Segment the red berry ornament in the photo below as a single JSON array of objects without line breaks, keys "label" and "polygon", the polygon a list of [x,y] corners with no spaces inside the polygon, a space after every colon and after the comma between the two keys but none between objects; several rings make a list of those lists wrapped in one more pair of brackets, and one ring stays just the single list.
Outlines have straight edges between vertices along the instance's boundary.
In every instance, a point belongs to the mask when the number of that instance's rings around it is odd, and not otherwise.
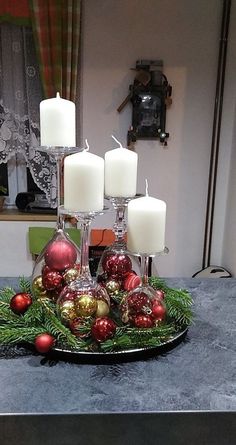
[{"label": "red berry ornament", "polygon": [[138,328],[150,328],[154,326],[154,322],[150,315],[146,315],[140,314],[141,315],[136,315],[133,320],[134,326]]},{"label": "red berry ornament", "polygon": [[97,318],[93,324],[91,329],[91,333],[94,339],[98,342],[102,342],[114,336],[114,335],[116,331],[116,325],[113,320],[108,317],[99,317],[101,318]]},{"label": "red berry ornament", "polygon": [[162,303],[153,301],[155,302],[154,303],[152,307],[152,315],[155,320],[159,321],[163,321],[165,319],[166,313],[166,309],[163,305]]},{"label": "red berry ornament", "polygon": [[87,337],[90,335],[90,331],[91,330],[87,329],[87,325],[85,319],[81,317],[77,317],[70,321],[69,326],[72,333],[77,337],[82,339]]},{"label": "red berry ornament", "polygon": [[24,314],[28,308],[32,303],[32,299],[29,293],[16,293],[11,299],[10,303],[10,307],[15,314]]},{"label": "red berry ornament", "polygon": [[143,292],[135,292],[128,296],[127,301],[128,309],[131,315],[133,314],[137,314],[141,312],[148,313],[146,312],[151,312],[151,302],[148,296]]},{"label": "red berry ornament", "polygon": [[45,333],[41,334],[39,334],[36,338],[34,343],[36,350],[40,353],[46,353],[50,351],[50,350],[53,346],[55,342],[55,338],[49,334]]},{"label": "red berry ornament", "polygon": [[74,265],[77,258],[77,253],[76,249],[73,244],[66,240],[56,240],[51,242],[47,248],[44,257],[46,265],[52,270],[55,270],[61,272],[66,270],[64,269],[72,268]]},{"label": "red berry ornament", "polygon": [[127,273],[131,272],[132,268],[132,262],[128,255],[122,254],[109,254],[104,258],[103,263],[103,267],[104,271],[109,275],[107,276],[112,276],[114,277],[126,275]]},{"label": "red berry ornament", "polygon": [[141,283],[141,279],[136,273],[132,272],[130,272],[125,278],[123,286],[125,291],[129,291],[133,290],[138,287]]},{"label": "red berry ornament", "polygon": [[51,291],[49,290],[54,290],[58,288],[62,283],[63,278],[62,277],[60,273],[56,271],[49,270],[49,271],[44,272],[42,276],[42,282],[45,289]]},{"label": "red berry ornament", "polygon": [[163,300],[164,300],[165,296],[165,294],[163,290],[159,289],[157,289],[156,292],[155,291],[157,297]]}]

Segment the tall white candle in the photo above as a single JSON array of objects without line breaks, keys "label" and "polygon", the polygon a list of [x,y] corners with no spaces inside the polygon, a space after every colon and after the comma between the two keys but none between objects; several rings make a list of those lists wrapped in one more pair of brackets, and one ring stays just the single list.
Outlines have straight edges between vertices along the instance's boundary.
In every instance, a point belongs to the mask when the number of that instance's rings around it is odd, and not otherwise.
[{"label": "tall white candle", "polygon": [[64,207],[70,210],[83,212],[102,211],[104,204],[104,159],[85,150],[84,151],[67,156],[64,162]]},{"label": "tall white candle", "polygon": [[75,116],[75,104],[71,101],[60,98],[59,92],[55,98],[48,99],[41,101],[40,106],[40,124],[41,142],[41,146],[76,146]]},{"label": "tall white candle", "polygon": [[136,195],[137,174],[137,170],[138,158],[137,154],[121,146],[120,147],[109,151],[105,153],[105,195],[115,197],[132,197]]},{"label": "tall white candle", "polygon": [[163,201],[149,196],[146,196],[130,201],[128,205],[128,220],[127,243],[128,250],[134,253],[147,254],[151,255],[164,250],[165,244],[165,232],[166,210],[166,203]]}]

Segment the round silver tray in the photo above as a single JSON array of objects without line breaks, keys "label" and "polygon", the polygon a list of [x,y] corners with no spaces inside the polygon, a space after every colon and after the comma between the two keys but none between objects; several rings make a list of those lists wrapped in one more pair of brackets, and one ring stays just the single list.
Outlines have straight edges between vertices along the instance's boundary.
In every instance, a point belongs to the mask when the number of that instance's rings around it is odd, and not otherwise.
[{"label": "round silver tray", "polygon": [[156,356],[157,355],[163,354],[168,352],[178,345],[182,341],[183,341],[189,328],[185,328],[174,335],[166,341],[154,347],[139,348],[126,350],[122,350],[114,352],[99,352],[77,351],[56,347],[50,351],[50,355],[57,359],[71,362],[95,364],[102,363],[113,362],[111,363],[120,362],[125,362],[130,361],[141,360]]}]

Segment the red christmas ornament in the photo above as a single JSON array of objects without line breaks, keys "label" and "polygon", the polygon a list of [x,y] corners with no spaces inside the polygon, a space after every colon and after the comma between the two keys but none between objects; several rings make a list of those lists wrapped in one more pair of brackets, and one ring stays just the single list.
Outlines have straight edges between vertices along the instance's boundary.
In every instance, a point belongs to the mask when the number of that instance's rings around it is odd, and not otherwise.
[{"label": "red christmas ornament", "polygon": [[154,303],[152,307],[152,315],[155,320],[159,321],[163,321],[165,318],[166,314],[166,310],[164,306],[159,301],[159,303],[154,301]]},{"label": "red christmas ornament", "polygon": [[138,287],[141,283],[141,279],[136,273],[132,272],[130,272],[125,278],[123,286],[124,288],[124,290],[129,291],[133,290]]},{"label": "red christmas ornament", "polygon": [[50,350],[53,346],[55,342],[55,338],[49,334],[45,333],[41,334],[39,334],[36,338],[34,343],[36,350],[40,353],[46,353],[50,351]]},{"label": "red christmas ornament", "polygon": [[10,305],[11,310],[16,314],[24,314],[28,308],[32,303],[32,299],[29,293],[17,293],[11,298]]},{"label": "red christmas ornament", "polygon": [[128,296],[127,301],[128,309],[130,314],[137,314],[137,313],[150,311],[151,313],[151,302],[147,295],[143,292],[135,292]]},{"label": "red christmas ornament", "polygon": [[97,318],[93,324],[91,329],[91,333],[94,339],[98,342],[102,342],[114,336],[114,335],[116,331],[116,325],[113,320],[108,317],[99,317],[101,318]]},{"label": "red christmas ornament", "polygon": [[128,255],[122,254],[109,254],[105,256],[105,257],[102,265],[104,270],[109,276],[110,277],[114,277],[126,275],[127,273],[131,272],[132,268],[132,264],[131,260]]},{"label": "red christmas ornament", "polygon": [[47,248],[44,256],[46,265],[52,270],[55,270],[61,272],[65,270],[74,266],[77,256],[76,248],[69,241],[61,239],[63,240],[56,240],[51,242]]},{"label": "red christmas ornament", "polygon": [[163,290],[159,289],[158,288],[155,292],[157,297],[161,299],[162,300],[164,300],[165,296],[165,294]]},{"label": "red christmas ornament", "polygon": [[154,322],[150,315],[138,314],[140,315],[136,315],[133,320],[134,326],[138,328],[148,328],[153,327],[154,323]]},{"label": "red christmas ornament", "polygon": [[51,291],[49,290],[54,290],[61,286],[61,284],[63,279],[60,273],[56,271],[53,271],[48,268],[50,270],[45,272],[45,270],[42,276],[42,282],[45,289]]},{"label": "red christmas ornament", "polygon": [[70,329],[75,336],[82,339],[87,337],[90,335],[90,331],[87,329],[86,328],[86,322],[84,318],[80,317],[77,317],[70,321],[69,325]]}]

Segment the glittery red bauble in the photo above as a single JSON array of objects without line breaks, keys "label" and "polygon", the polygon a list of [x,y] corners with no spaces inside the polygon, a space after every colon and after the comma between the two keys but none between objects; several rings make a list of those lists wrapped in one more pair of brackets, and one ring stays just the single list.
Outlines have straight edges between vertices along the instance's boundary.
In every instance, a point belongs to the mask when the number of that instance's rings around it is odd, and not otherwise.
[{"label": "glittery red bauble", "polygon": [[113,276],[113,277],[125,275],[132,270],[132,264],[131,260],[128,255],[122,254],[107,254],[104,259],[102,264],[104,270],[109,276]]},{"label": "glittery red bauble", "polygon": [[47,353],[53,346],[55,342],[55,338],[52,336],[46,333],[42,333],[44,334],[39,334],[36,338],[34,344],[37,351],[41,353]]},{"label": "glittery red bauble", "polygon": [[130,314],[136,314],[142,312],[146,312],[146,310],[150,310],[151,313],[151,302],[148,296],[143,292],[133,292],[127,299],[127,303]]},{"label": "glittery red bauble", "polygon": [[91,329],[91,333],[94,339],[98,342],[102,342],[114,336],[114,335],[116,331],[116,325],[113,320],[108,317],[99,317],[101,318],[97,318],[93,324]]},{"label": "glittery red bauble", "polygon": [[51,291],[49,290],[54,290],[61,286],[62,281],[63,279],[60,273],[59,272],[54,270],[54,271],[49,270],[49,271],[44,272],[42,276],[42,282],[45,289]]},{"label": "glittery red bauble", "polygon": [[69,286],[65,286],[61,292],[60,296],[60,300],[58,302],[59,305],[65,301],[69,301],[67,300],[73,301],[75,298],[77,294],[77,292],[72,290]]},{"label": "glittery red bauble", "polygon": [[65,270],[65,269],[73,267],[75,263],[77,256],[76,248],[71,243],[66,240],[56,240],[51,242],[47,248],[44,256],[46,265],[52,270],[55,270],[60,272]]},{"label": "glittery red bauble", "polygon": [[14,313],[19,314],[24,314],[28,308],[32,303],[32,299],[29,293],[16,293],[11,299],[10,303],[10,307]]},{"label": "glittery red bauble", "polygon": [[132,272],[130,272],[125,278],[123,285],[124,289],[124,290],[129,291],[133,290],[138,287],[141,283],[141,279],[136,273]]},{"label": "glittery red bauble", "polygon": [[152,315],[155,320],[162,321],[165,319],[166,314],[166,310],[164,306],[160,303],[156,302],[155,301],[152,307]]},{"label": "glittery red bauble", "polygon": [[79,338],[85,338],[89,336],[90,335],[90,331],[87,329],[86,328],[86,322],[84,318],[80,317],[77,317],[70,321],[69,325],[70,329],[75,336]]},{"label": "glittery red bauble", "polygon": [[133,320],[134,326],[138,328],[148,328],[153,327],[154,323],[154,322],[150,315],[138,314],[140,315],[136,315]]},{"label": "glittery red bauble", "polygon": [[164,300],[165,296],[165,294],[163,290],[159,289],[158,288],[155,292],[156,296],[163,300]]}]

